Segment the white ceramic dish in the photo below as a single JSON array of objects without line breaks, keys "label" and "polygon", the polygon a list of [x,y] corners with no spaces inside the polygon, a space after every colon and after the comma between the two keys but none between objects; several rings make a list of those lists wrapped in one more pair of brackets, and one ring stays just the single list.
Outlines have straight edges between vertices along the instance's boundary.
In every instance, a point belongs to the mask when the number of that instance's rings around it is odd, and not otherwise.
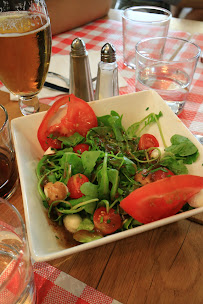
[{"label": "white ceramic dish", "polygon": [[[203,212],[203,207],[201,207],[151,223],[126,231],[117,233],[92,242],[65,249],[59,246],[53,229],[48,223],[41,200],[37,190],[37,178],[35,172],[37,163],[42,156],[43,152],[38,142],[37,135],[37,131],[45,112],[14,119],[11,123],[13,136],[17,159],[21,183],[26,223],[29,243],[32,256],[36,261],[46,261],[64,256],[112,242],[124,238],[171,223],[196,214]],[[167,144],[169,145],[171,136],[175,134],[180,134],[186,136],[198,147],[200,154],[198,161],[192,165],[188,166],[190,174],[203,176],[203,168],[202,164],[203,158],[203,149],[201,145],[183,124],[180,120],[170,109],[156,92],[150,91],[129,94],[89,103],[98,116],[109,114],[112,109],[123,115],[123,123],[125,127],[141,119],[151,112],[159,113],[160,109],[163,113],[160,121]],[[160,145],[162,144],[157,126],[154,125],[144,131],[147,133],[151,133],[155,135],[159,141]],[[203,200],[203,193],[200,193],[199,200]]]}]

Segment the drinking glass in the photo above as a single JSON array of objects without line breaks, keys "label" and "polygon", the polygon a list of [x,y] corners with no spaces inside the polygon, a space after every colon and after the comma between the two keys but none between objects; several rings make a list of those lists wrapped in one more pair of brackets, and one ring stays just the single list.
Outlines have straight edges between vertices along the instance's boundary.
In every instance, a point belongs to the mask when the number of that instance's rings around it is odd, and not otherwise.
[{"label": "drinking glass", "polygon": [[9,304],[32,304],[36,303],[36,290],[34,282],[34,276],[30,258],[28,244],[26,238],[25,226],[21,216],[16,208],[5,200],[0,198],[0,271],[0,303]]},{"label": "drinking glass", "polygon": [[156,36],[159,37],[163,37],[167,36],[170,22],[172,16],[171,12],[163,8],[152,6],[136,6],[125,9],[122,16],[123,34],[123,52],[124,64],[130,68],[135,69],[135,45],[141,40],[147,38]]},{"label": "drinking glass", "polygon": [[201,51],[198,45],[184,39],[169,37],[158,37],[156,38],[144,39],[136,44],[136,70],[135,91],[141,91],[150,89],[154,89],[166,102],[175,114],[180,114],[186,102],[195,70]]},{"label": "drinking glass", "polygon": [[44,0],[17,0],[5,0],[0,2],[0,56],[1,60],[0,69],[0,79],[7,88],[15,95],[19,96],[19,101],[20,109],[23,115],[31,114],[39,111],[39,101],[37,95],[43,86],[48,70],[51,52],[51,34],[50,21]]},{"label": "drinking glass", "polygon": [[15,191],[18,185],[18,173],[17,169],[15,153],[12,141],[8,116],[6,109],[1,105],[0,106],[0,197],[9,199]]}]

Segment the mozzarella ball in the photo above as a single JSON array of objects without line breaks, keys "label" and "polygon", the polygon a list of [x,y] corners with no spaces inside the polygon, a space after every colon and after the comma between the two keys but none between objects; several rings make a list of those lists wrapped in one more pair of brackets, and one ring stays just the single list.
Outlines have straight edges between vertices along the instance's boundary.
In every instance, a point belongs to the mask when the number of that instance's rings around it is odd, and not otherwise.
[{"label": "mozzarella ball", "polygon": [[77,230],[79,226],[82,221],[82,217],[81,219],[80,215],[76,214],[69,214],[71,215],[66,215],[63,220],[64,225],[67,230],[72,233],[75,233]]}]

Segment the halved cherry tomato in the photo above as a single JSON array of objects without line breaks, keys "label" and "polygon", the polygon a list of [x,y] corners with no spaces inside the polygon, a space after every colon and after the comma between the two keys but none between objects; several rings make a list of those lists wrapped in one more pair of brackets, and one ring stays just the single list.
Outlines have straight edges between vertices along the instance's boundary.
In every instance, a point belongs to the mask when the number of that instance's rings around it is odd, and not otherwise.
[{"label": "halved cherry tomato", "polygon": [[[140,139],[138,145],[138,149],[141,150],[145,150],[152,147],[159,147],[159,143],[156,138],[156,137],[151,134],[146,134],[148,133],[144,134],[140,137]],[[150,150],[149,153],[150,155],[153,150]]]},{"label": "halved cherry tomato", "polygon": [[[78,98],[72,94],[64,96],[57,100],[47,112],[44,117],[39,127],[37,135],[41,146],[43,150],[47,150],[50,147],[58,149],[61,148],[61,142],[56,138],[59,136],[68,136],[72,135],[76,132],[85,137],[89,129],[97,126],[97,118],[92,108],[83,100]],[[65,104],[64,113],[66,114],[62,116],[62,119],[59,115],[59,109],[60,111]],[[53,123],[56,119],[58,122]]]},{"label": "halved cherry tomato", "polygon": [[168,169],[164,167],[164,169],[163,167],[164,171],[162,170],[161,169],[156,171],[151,174],[151,178],[154,182],[155,181],[171,176],[175,175],[174,174],[174,173]]},{"label": "halved cherry tomato", "polygon": [[133,191],[133,192],[124,199],[120,203],[121,208],[134,218],[140,222],[145,224],[151,222],[176,214],[190,198],[199,192],[203,187],[203,177],[191,175],[173,175],[146,185]]},{"label": "halved cherry tomato", "polygon": [[76,174],[70,177],[67,184],[68,189],[70,193],[70,197],[75,199],[79,198],[83,196],[83,194],[80,189],[80,188],[84,183],[89,182],[89,180],[85,175],[78,173],[80,174]]},{"label": "halved cherry tomato", "polygon": [[79,144],[74,147],[73,150],[75,153],[83,154],[82,153],[89,150],[89,146],[90,145],[86,144],[82,143],[84,144]]},{"label": "halved cherry tomato", "polygon": [[93,217],[93,221],[96,229],[97,229],[102,232],[103,236],[104,235],[110,234],[116,231],[117,229],[121,228],[122,224],[120,215],[112,208],[110,209],[108,213],[107,212],[105,207],[101,207],[95,210]]}]

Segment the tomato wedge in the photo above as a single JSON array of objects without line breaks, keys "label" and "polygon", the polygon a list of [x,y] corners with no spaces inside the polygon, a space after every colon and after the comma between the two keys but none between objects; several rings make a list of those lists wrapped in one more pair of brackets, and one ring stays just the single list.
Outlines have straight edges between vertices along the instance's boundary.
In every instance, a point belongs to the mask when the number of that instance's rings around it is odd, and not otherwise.
[{"label": "tomato wedge", "polygon": [[148,223],[173,215],[177,213],[189,199],[200,191],[203,187],[203,177],[191,175],[173,175],[173,176],[158,180],[133,191],[132,193],[122,200],[120,204],[121,208],[135,219],[144,224]]},{"label": "tomato wedge", "polygon": [[97,229],[104,235],[110,234],[114,232],[118,229],[121,228],[122,224],[120,215],[112,208],[110,209],[108,213],[105,207],[99,207],[94,213],[93,217],[93,221],[96,229]]},{"label": "tomato wedge", "polygon": [[[45,115],[39,127],[37,135],[39,142],[41,146],[44,151],[50,147],[58,149],[62,148],[61,147],[61,142],[56,138],[59,136],[68,136],[72,135],[76,132],[85,137],[89,129],[97,126],[97,118],[92,108],[84,101],[71,94],[62,97],[55,102],[50,108]],[[54,123],[55,118],[59,116],[58,111],[63,107],[61,106],[66,106],[64,113],[66,114],[59,118],[57,123]]]}]

